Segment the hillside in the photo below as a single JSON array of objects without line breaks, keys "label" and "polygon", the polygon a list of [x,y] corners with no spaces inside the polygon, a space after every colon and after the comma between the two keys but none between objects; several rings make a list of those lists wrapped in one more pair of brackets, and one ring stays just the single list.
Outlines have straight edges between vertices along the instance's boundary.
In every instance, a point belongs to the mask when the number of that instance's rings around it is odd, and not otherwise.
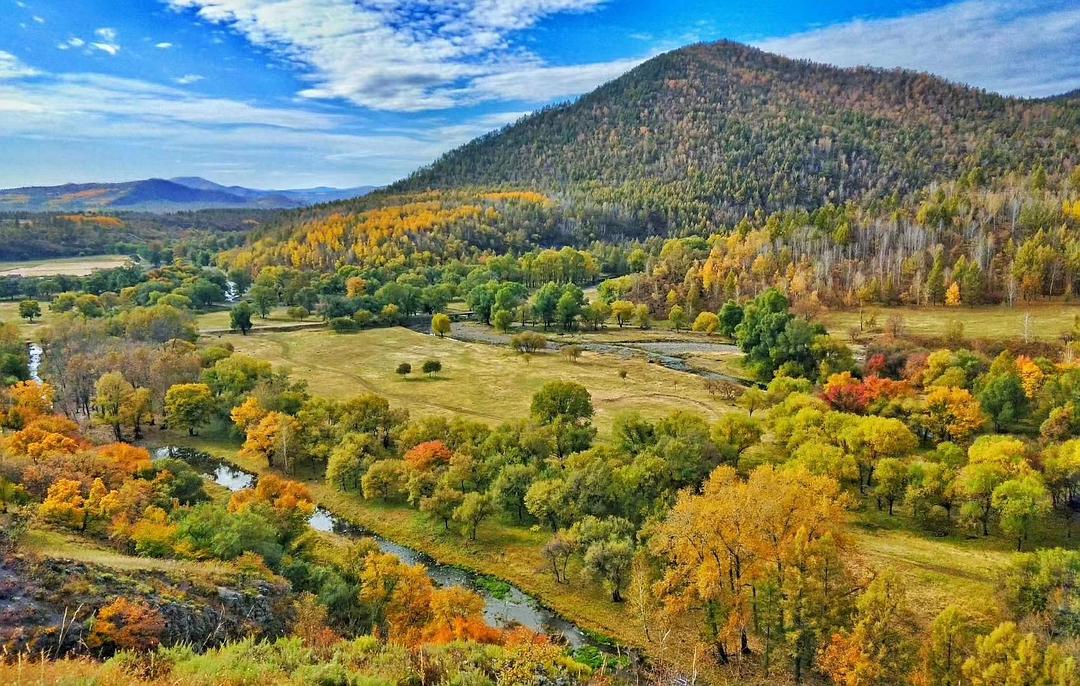
[{"label": "hillside", "polygon": [[324,188],[285,190],[262,190],[217,184],[198,177],[184,177],[172,179],[151,179],[118,183],[69,184],[46,187],[28,187],[0,190],[0,211],[44,211],[53,212],[99,210],[137,210],[154,212],[233,208],[258,209],[288,209],[361,196],[373,189],[368,186],[345,189]]},{"label": "hillside", "polygon": [[598,202],[615,201],[655,224],[699,225],[730,221],[760,207],[768,211],[910,194],[935,181],[950,180],[978,165],[994,176],[1043,164],[1051,175],[1067,170],[1080,159],[1080,105],[1075,101],[1033,101],[1002,97],[924,74],[897,70],[843,69],[779,57],[736,43],[698,44],[663,54],[570,104],[549,108],[461,147],[392,187],[397,190],[507,185],[561,193]]}]

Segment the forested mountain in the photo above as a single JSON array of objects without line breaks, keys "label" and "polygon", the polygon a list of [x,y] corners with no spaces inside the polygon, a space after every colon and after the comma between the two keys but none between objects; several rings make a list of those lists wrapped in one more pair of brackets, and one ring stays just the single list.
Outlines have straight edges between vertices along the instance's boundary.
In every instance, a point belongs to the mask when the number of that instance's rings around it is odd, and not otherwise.
[{"label": "forested mountain", "polygon": [[913,193],[936,181],[954,178],[978,166],[990,177],[1043,165],[1051,175],[1068,170],[1080,157],[1080,105],[1075,101],[1036,101],[1007,98],[923,74],[898,70],[844,69],[788,59],[734,43],[697,44],[659,56],[571,104],[549,108],[463,146],[395,185],[393,190],[509,185],[622,204],[654,225],[701,226],[735,221],[752,210],[812,209],[830,202],[837,204]]}]

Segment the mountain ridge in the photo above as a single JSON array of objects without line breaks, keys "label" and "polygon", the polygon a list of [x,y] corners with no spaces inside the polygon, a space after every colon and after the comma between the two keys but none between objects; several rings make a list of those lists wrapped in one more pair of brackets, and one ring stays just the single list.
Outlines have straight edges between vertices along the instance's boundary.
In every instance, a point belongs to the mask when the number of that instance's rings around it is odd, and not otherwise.
[{"label": "mountain ridge", "polygon": [[374,185],[340,189],[325,187],[305,189],[268,190],[223,185],[198,177],[176,177],[171,179],[155,178],[113,183],[73,183],[50,186],[26,186],[0,190],[0,211],[74,211],[119,210],[165,212],[205,209],[294,209],[322,203],[359,197],[375,189]]}]

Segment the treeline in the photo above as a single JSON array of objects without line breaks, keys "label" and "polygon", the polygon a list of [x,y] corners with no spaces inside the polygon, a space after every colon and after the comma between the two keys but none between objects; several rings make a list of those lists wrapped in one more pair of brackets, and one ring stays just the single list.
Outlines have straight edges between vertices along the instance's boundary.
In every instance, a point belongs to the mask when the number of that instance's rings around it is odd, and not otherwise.
[{"label": "treeline", "polygon": [[743,219],[726,233],[671,239],[658,250],[652,240],[647,274],[633,281],[622,279],[609,284],[612,292],[645,302],[660,313],[677,304],[692,312],[716,311],[725,300],[750,298],[772,287],[780,288],[807,313],[823,307],[900,304],[966,306],[1072,297],[1080,279],[1080,244],[1075,237],[1080,224],[1080,171],[1079,167],[1055,186],[1038,169],[1028,177],[985,181],[977,169],[956,182],[939,186],[911,204],[886,204],[873,208],[827,205],[813,212],[794,211]]},{"label": "treeline", "polygon": [[174,256],[184,256],[205,266],[217,252],[242,244],[246,233],[274,220],[277,214],[269,211],[229,210],[206,210],[169,214],[129,213],[107,214],[0,212],[0,260],[22,260],[108,254],[138,255],[155,266],[171,262]]}]

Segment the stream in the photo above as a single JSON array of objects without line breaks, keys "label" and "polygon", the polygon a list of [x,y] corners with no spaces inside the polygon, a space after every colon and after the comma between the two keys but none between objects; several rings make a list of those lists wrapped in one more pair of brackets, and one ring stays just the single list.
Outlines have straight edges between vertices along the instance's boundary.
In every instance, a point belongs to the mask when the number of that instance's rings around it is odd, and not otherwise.
[{"label": "stream", "polygon": [[[309,526],[316,531],[332,533],[352,538],[366,537],[372,539],[382,551],[396,556],[408,564],[422,566],[437,586],[463,586],[481,596],[485,602],[484,617],[491,626],[506,628],[520,625],[563,641],[571,648],[594,646],[602,650],[611,649],[592,640],[578,627],[512,585],[499,583],[502,588],[496,593],[479,575],[455,566],[440,563],[424,553],[391,541],[341,519],[320,506],[309,518]],[[258,475],[239,469],[206,453],[188,448],[167,446],[155,449],[152,453],[155,460],[170,457],[183,460],[202,472],[208,478],[231,491],[237,491],[253,487]]]},{"label": "stream", "polygon": [[43,361],[44,351],[42,347],[37,343],[32,342],[28,344],[28,353],[29,357],[28,368],[30,379],[38,383],[42,383],[42,379],[40,375],[41,366]]},{"label": "stream", "polygon": [[[634,357],[644,357],[648,362],[675,371],[693,375],[704,379],[722,381],[746,387],[754,384],[739,377],[695,367],[682,356],[697,353],[738,353],[740,348],[730,344],[713,342],[653,341],[649,342],[610,342],[606,343],[584,342],[574,342],[581,350],[628,359]],[[449,338],[464,342],[503,346],[509,346],[511,335],[490,331],[479,331],[454,321]],[[405,326],[416,332],[431,335],[430,324],[425,320],[415,318]],[[548,350],[558,350],[565,344],[555,340],[548,340]]]}]

